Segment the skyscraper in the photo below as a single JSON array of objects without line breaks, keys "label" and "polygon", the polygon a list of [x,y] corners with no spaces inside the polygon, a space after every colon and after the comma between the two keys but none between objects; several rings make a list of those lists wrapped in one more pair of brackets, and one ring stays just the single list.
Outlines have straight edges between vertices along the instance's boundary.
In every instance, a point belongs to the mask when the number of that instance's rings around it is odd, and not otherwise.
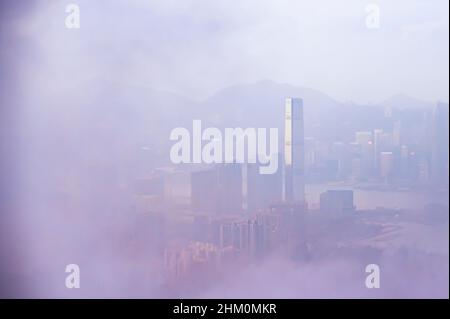
[{"label": "skyscraper", "polygon": [[295,98],[287,98],[285,104],[285,133],[284,150],[285,172],[285,200],[291,202],[304,202],[304,163],[305,159],[304,140],[303,99]]},{"label": "skyscraper", "polygon": [[367,179],[373,175],[375,159],[373,153],[374,155],[374,148],[373,137],[372,132],[368,131],[355,132],[355,142],[359,144],[361,153],[360,154],[360,162],[361,174],[360,178]]},{"label": "skyscraper", "polygon": [[242,172],[241,165],[236,163],[228,163],[226,164],[218,164],[213,168],[208,170],[195,172],[191,173],[191,205],[192,209],[201,212],[210,212],[220,214],[240,213],[242,211],[243,197]]},{"label": "skyscraper", "polygon": [[377,173],[378,174],[379,174],[380,166],[380,154],[382,150],[382,145],[381,141],[382,141],[383,130],[381,129],[375,129],[373,132],[373,143],[374,163],[375,169]]},{"label": "skyscraper", "polygon": [[[282,198],[282,170],[278,170],[273,174],[260,174],[258,164],[246,164],[246,182],[247,188],[246,197],[247,209],[251,212],[267,208],[272,204],[281,202]],[[279,163],[281,163],[281,154],[277,154],[279,157]]]},{"label": "skyscraper", "polygon": [[394,172],[394,156],[392,152],[381,152],[380,155],[380,161],[379,159],[380,165],[380,174],[382,178],[386,181],[388,181],[392,176]]},{"label": "skyscraper", "polygon": [[442,103],[439,103],[433,108],[432,121],[431,150],[431,175],[432,181],[438,185],[447,184],[448,186],[449,172],[449,109],[447,105]]}]

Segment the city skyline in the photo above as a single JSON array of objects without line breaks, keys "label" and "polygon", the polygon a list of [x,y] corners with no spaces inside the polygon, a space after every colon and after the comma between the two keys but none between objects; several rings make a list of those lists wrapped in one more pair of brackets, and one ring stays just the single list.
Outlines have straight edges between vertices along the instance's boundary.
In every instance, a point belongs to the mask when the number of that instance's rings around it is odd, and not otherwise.
[{"label": "city skyline", "polygon": [[0,0],[0,129],[2,134],[0,172],[0,298],[153,298],[157,299],[300,298],[440,298],[449,298],[449,34],[448,1],[408,0],[365,2],[351,0],[341,3],[330,0],[251,0],[242,2],[189,0],[37,1],[23,2]]}]

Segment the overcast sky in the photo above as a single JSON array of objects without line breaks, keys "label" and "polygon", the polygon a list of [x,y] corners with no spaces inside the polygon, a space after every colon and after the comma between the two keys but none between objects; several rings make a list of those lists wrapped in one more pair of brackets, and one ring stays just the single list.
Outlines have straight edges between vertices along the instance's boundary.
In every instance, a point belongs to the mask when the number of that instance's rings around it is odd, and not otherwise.
[{"label": "overcast sky", "polygon": [[[142,0],[108,1],[79,0],[75,1],[41,1],[20,20],[14,22],[14,29],[30,46],[21,73],[41,90],[56,90],[79,81],[98,76],[175,92],[196,99],[201,99],[228,85],[251,82],[267,79],[320,90],[339,100],[352,100],[362,103],[382,101],[392,95],[402,93],[426,100],[448,100],[449,70],[449,4],[447,0],[399,0],[377,1],[349,0],[343,1],[327,0],[311,1],[289,0],[247,0],[237,1],[221,0],[207,1],[185,0],[146,1]],[[65,29],[65,6],[69,3],[78,3],[81,11],[81,29]],[[366,6],[370,3],[377,3],[380,9],[380,29],[366,28]]]}]

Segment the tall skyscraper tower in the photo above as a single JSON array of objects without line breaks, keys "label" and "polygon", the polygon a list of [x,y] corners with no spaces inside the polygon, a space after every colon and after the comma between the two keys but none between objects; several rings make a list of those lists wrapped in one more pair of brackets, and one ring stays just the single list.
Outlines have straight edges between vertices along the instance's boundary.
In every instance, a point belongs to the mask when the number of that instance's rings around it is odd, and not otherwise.
[{"label": "tall skyscraper tower", "polygon": [[305,199],[304,191],[304,163],[305,159],[304,138],[303,99],[295,98],[287,98],[285,102],[285,129],[284,152],[285,176],[285,186],[284,190],[285,200],[289,202],[300,202],[304,203]]},{"label": "tall skyscraper tower", "polygon": [[449,108],[447,104],[439,103],[433,108],[432,121],[432,134],[430,143],[431,145],[431,175],[432,181],[438,185],[447,184],[449,183]]}]

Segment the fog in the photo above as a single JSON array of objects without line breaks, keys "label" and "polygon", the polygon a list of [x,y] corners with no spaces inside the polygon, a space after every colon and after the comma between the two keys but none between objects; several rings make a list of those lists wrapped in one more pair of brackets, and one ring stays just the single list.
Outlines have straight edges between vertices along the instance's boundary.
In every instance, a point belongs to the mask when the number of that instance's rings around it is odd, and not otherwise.
[{"label": "fog", "polygon": [[[443,0],[430,3],[419,1],[376,1],[380,9],[380,29],[368,29],[365,24],[367,3],[355,0],[340,4],[330,1],[279,1],[275,4],[271,1],[245,1],[239,4],[220,1],[206,4],[199,1],[184,1],[182,5],[176,1],[114,1],[108,2],[76,1],[80,8],[80,29],[70,31],[64,27],[66,2],[53,2],[37,1],[34,7],[26,6],[21,10],[20,19],[11,18],[3,24],[10,24],[8,31],[15,34],[14,41],[21,39],[30,46],[21,64],[21,68],[30,86],[40,93],[62,91],[96,76],[123,83],[144,85],[155,89],[175,92],[191,98],[205,98],[221,88],[238,83],[248,83],[265,79],[318,89],[340,100],[353,100],[360,103],[376,103],[400,92],[420,99],[448,101],[448,59],[449,45],[448,2]],[[431,82],[435,85],[423,85]]]},{"label": "fog", "polygon": [[[1,155],[0,297],[62,298],[161,298],[165,297],[224,298],[379,298],[448,297],[448,211],[448,182],[435,185],[431,178],[412,192],[394,193],[416,183],[399,178],[392,183],[380,182],[377,189],[365,192],[367,184],[346,180],[330,181],[321,175],[326,169],[311,164],[308,184],[320,183],[320,192],[311,187],[311,212],[323,188],[355,188],[357,219],[327,226],[330,237],[316,242],[323,220],[311,214],[307,245],[314,245],[306,260],[295,261],[281,249],[273,249],[263,258],[243,259],[200,276],[195,272],[168,285],[164,257],[170,245],[184,247],[200,234],[192,220],[199,212],[184,203],[190,195],[189,178],[169,182],[172,170],[185,177],[207,165],[174,167],[169,159],[169,132],[175,127],[191,127],[194,118],[214,127],[273,127],[283,130],[284,99],[291,95],[305,99],[305,135],[317,139],[315,159],[320,158],[320,143],[353,143],[355,132],[382,128],[390,132],[398,120],[407,133],[403,143],[425,158],[436,156],[426,146],[433,145],[436,135],[429,136],[427,118],[438,101],[448,102],[448,28],[448,1],[379,1],[381,26],[374,31],[366,27],[365,1],[347,1],[344,6],[333,1],[243,1],[238,4],[227,1],[79,1],[81,28],[69,30],[64,26],[66,1],[30,1],[27,5],[5,0],[0,6],[0,97]],[[146,204],[145,213],[152,212],[149,224],[140,220],[141,197],[136,190],[136,180],[162,175],[167,189],[161,200]],[[374,262],[382,267],[382,289],[366,290],[364,266]],[[80,266],[81,289],[65,288],[65,266],[74,263]],[[438,172],[448,176],[448,121],[438,145],[447,149],[447,167]],[[327,243],[336,236],[349,246],[336,250]],[[382,238],[391,227],[402,229],[391,237]],[[399,110],[390,118],[385,117],[385,108]],[[208,214],[208,223],[213,224],[218,215]],[[382,193],[396,197],[391,202]],[[244,219],[253,218],[252,214],[243,213]]]}]

